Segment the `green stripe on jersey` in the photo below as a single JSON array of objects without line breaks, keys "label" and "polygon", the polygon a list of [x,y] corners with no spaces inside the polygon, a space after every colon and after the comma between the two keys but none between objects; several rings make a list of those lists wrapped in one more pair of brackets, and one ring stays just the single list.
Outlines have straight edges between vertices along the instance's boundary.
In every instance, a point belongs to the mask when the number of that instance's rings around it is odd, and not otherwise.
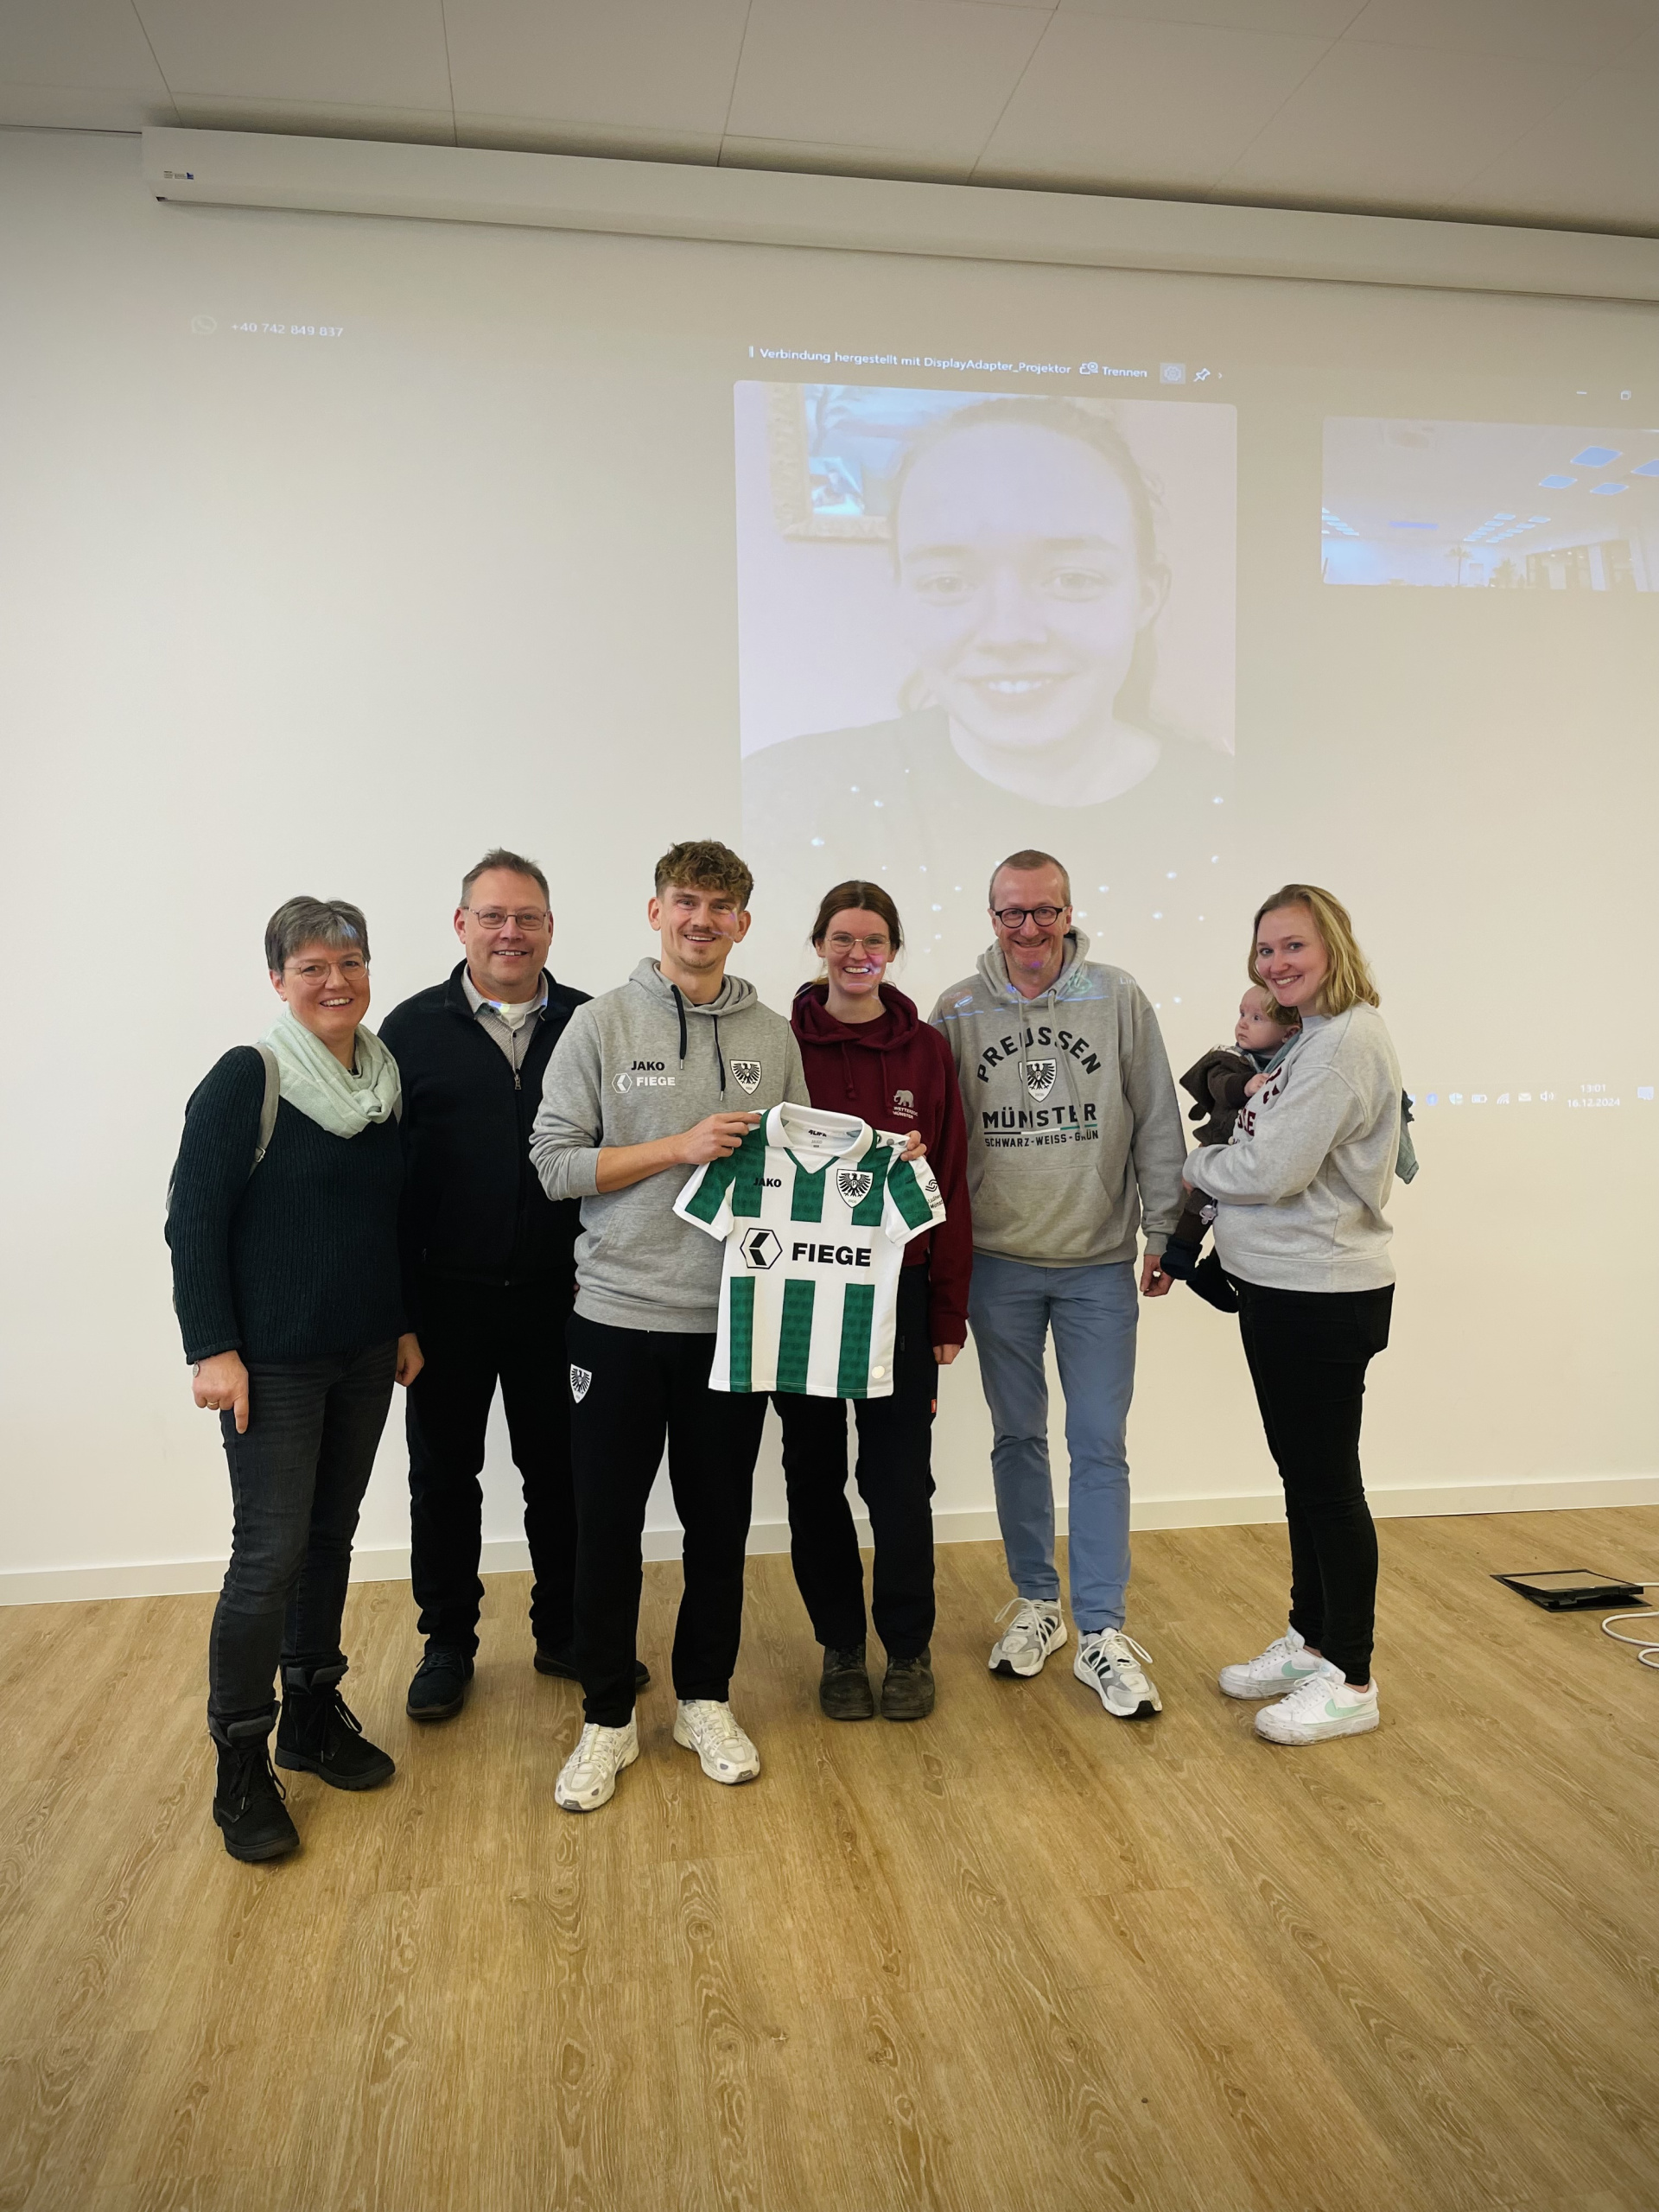
[{"label": "green stripe on jersey", "polygon": [[734,1218],[759,1218],[762,1213],[763,1184],[766,1157],[764,1120],[747,1134],[727,1163],[732,1171],[732,1209]]},{"label": "green stripe on jersey", "polygon": [[871,1185],[865,1197],[852,1209],[849,1218],[851,1226],[880,1228],[883,1220],[884,1192],[895,1155],[887,1147],[876,1144],[857,1166],[872,1175]]},{"label": "green stripe on jersey", "polygon": [[844,1287],[837,1389],[841,1397],[862,1398],[868,1395],[869,1360],[875,1294],[874,1283],[849,1283]]},{"label": "green stripe on jersey", "polygon": [[733,1276],[728,1282],[728,1336],[729,1369],[728,1388],[734,1392],[752,1391],[753,1332],[754,1279]]},{"label": "green stripe on jersey", "polygon": [[734,1173],[734,1158],[709,1162],[704,1169],[696,1189],[684,1205],[684,1211],[689,1216],[704,1224],[712,1221],[720,1210]]},{"label": "green stripe on jersey", "polygon": [[908,1162],[896,1162],[888,1177],[888,1187],[898,1209],[907,1225],[915,1228],[928,1224],[933,1220],[933,1210]]},{"label": "green stripe on jersey", "polygon": [[776,1388],[780,1391],[804,1394],[807,1387],[816,1285],[812,1281],[793,1280],[785,1283],[778,1357]]},{"label": "green stripe on jersey", "polygon": [[794,1175],[790,1219],[800,1222],[821,1223],[823,1217],[823,1207],[828,1169],[813,1173],[804,1169],[786,1152]]}]

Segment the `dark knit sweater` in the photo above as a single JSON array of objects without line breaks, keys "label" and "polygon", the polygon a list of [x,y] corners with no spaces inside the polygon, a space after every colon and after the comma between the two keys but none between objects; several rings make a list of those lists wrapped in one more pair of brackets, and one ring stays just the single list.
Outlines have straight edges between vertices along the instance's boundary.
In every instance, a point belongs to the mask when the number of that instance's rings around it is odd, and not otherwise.
[{"label": "dark knit sweater", "polygon": [[246,1362],[290,1363],[352,1354],[401,1334],[405,1325],[398,1257],[398,1217],[404,1172],[402,1140],[395,1121],[372,1125],[352,1139],[334,1136],[283,1100],[265,1156],[250,1175],[264,1090],[264,1065],[252,1046],[238,1046],[220,1058],[188,1101],[166,1228],[173,1260],[174,1298],[188,1361],[236,1349]]}]

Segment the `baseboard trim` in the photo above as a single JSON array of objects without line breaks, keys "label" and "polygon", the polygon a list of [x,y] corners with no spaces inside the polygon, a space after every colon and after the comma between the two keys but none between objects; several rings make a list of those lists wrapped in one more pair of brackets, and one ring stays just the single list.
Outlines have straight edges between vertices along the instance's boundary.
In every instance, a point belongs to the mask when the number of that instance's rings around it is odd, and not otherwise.
[{"label": "baseboard trim", "polygon": [[[1516,1513],[1659,1505],[1659,1474],[1426,1486],[1385,1486],[1370,1492],[1372,1509],[1378,1518]],[[226,1562],[222,1557],[0,1572],[0,1606],[207,1592],[219,1587]],[[1137,1529],[1184,1529],[1271,1522],[1282,1519],[1282,1496],[1267,1492],[1135,1501],[1131,1526]],[[935,1511],[936,1535],[940,1543],[992,1541],[1000,1535],[995,1509],[989,1508]],[[359,1582],[403,1581],[410,1570],[406,1547],[359,1548],[353,1557],[352,1580]],[[522,1538],[486,1541],[480,1567],[485,1573],[528,1571],[528,1550]],[[751,1529],[747,1550],[756,1555],[787,1551],[786,1522],[757,1522]],[[680,1530],[672,1527],[646,1530],[642,1548],[648,1561],[679,1557]],[[856,1515],[861,1541],[868,1543],[868,1522]],[[1056,1510],[1057,1530],[1066,1531],[1065,1508]]]}]

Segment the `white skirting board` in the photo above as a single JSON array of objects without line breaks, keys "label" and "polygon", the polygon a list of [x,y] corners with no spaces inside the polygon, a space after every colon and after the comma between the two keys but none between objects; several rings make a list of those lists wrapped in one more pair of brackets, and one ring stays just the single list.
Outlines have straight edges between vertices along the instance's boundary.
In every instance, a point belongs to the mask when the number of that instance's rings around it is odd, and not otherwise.
[{"label": "white skirting board", "polygon": [[[1369,1495],[1378,1518],[1516,1513],[1659,1504],[1659,1474],[1376,1489]],[[49,1568],[0,1573],[0,1605],[9,1605],[205,1592],[219,1588],[226,1561],[219,1558]],[[1265,1492],[1135,1502],[1131,1526],[1137,1529],[1192,1529],[1269,1522],[1282,1519],[1282,1496]],[[999,1533],[994,1508],[936,1512],[936,1537],[943,1543],[995,1540]],[[405,1548],[358,1549],[351,1570],[353,1581],[404,1580],[410,1566]],[[528,1571],[528,1551],[522,1538],[486,1541],[481,1565],[485,1573]],[[752,1554],[782,1553],[789,1548],[786,1523],[766,1521],[752,1527],[747,1548]],[[680,1554],[680,1530],[673,1527],[646,1530],[642,1548],[647,1560],[672,1560]],[[1067,1511],[1063,1503],[1056,1508],[1057,1531],[1065,1534]],[[868,1521],[855,1516],[861,1541],[868,1544]],[[1591,1562],[1612,1571],[1618,1561]]]}]

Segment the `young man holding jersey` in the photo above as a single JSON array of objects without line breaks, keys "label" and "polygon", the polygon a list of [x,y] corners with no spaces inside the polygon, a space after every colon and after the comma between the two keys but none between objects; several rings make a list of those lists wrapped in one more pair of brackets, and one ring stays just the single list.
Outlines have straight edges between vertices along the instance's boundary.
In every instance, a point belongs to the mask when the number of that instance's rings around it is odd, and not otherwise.
[{"label": "young man holding jersey", "polygon": [[1116,1719],[1148,1719],[1161,1709],[1142,1649],[1123,1631],[1129,1563],[1129,1489],[1125,1435],[1135,1362],[1137,1230],[1145,1231],[1139,1291],[1157,1297],[1171,1286],[1158,1261],[1181,1211],[1185,1138],[1174,1087],[1153,1007],[1128,973],[1087,959],[1088,939],[1074,928],[1066,870],[1050,854],[1022,849],[1001,864],[991,878],[989,904],[995,939],[973,975],[943,993],[930,1017],[951,1047],[964,1102],[975,1254],[969,1318],[993,1427],[993,1481],[1014,1599],[988,1663],[1001,1677],[1031,1678],[1067,1639],[1056,1571],[1045,1347],[1051,1330],[1065,1398],[1070,1471],[1069,1570],[1078,1644],[1073,1670]]},{"label": "young man holding jersey", "polygon": [[530,1154],[550,1199],[581,1201],[575,1309],[567,1328],[574,1477],[578,1516],[575,1641],[587,1724],[556,1785],[556,1802],[568,1811],[592,1811],[613,1796],[618,1774],[638,1757],[634,1675],[645,1509],[666,1443],[674,1503],[683,1529],[683,1587],[673,1652],[677,1743],[695,1751],[711,1780],[737,1784],[760,1773],[760,1756],[731,1712],[728,1685],[738,1652],[753,1480],[767,1396],[710,1389],[722,1262],[721,1246],[676,1216],[673,1205],[691,1170],[734,1153],[760,1115],[779,1103],[810,1103],[798,1048],[787,1021],[760,1005],[751,984],[726,973],[728,959],[748,931],[752,875],[738,856],[719,842],[699,841],[675,845],[658,863],[647,918],[662,941],[659,958],[642,960],[626,984],[575,1008],[548,1065]]}]

